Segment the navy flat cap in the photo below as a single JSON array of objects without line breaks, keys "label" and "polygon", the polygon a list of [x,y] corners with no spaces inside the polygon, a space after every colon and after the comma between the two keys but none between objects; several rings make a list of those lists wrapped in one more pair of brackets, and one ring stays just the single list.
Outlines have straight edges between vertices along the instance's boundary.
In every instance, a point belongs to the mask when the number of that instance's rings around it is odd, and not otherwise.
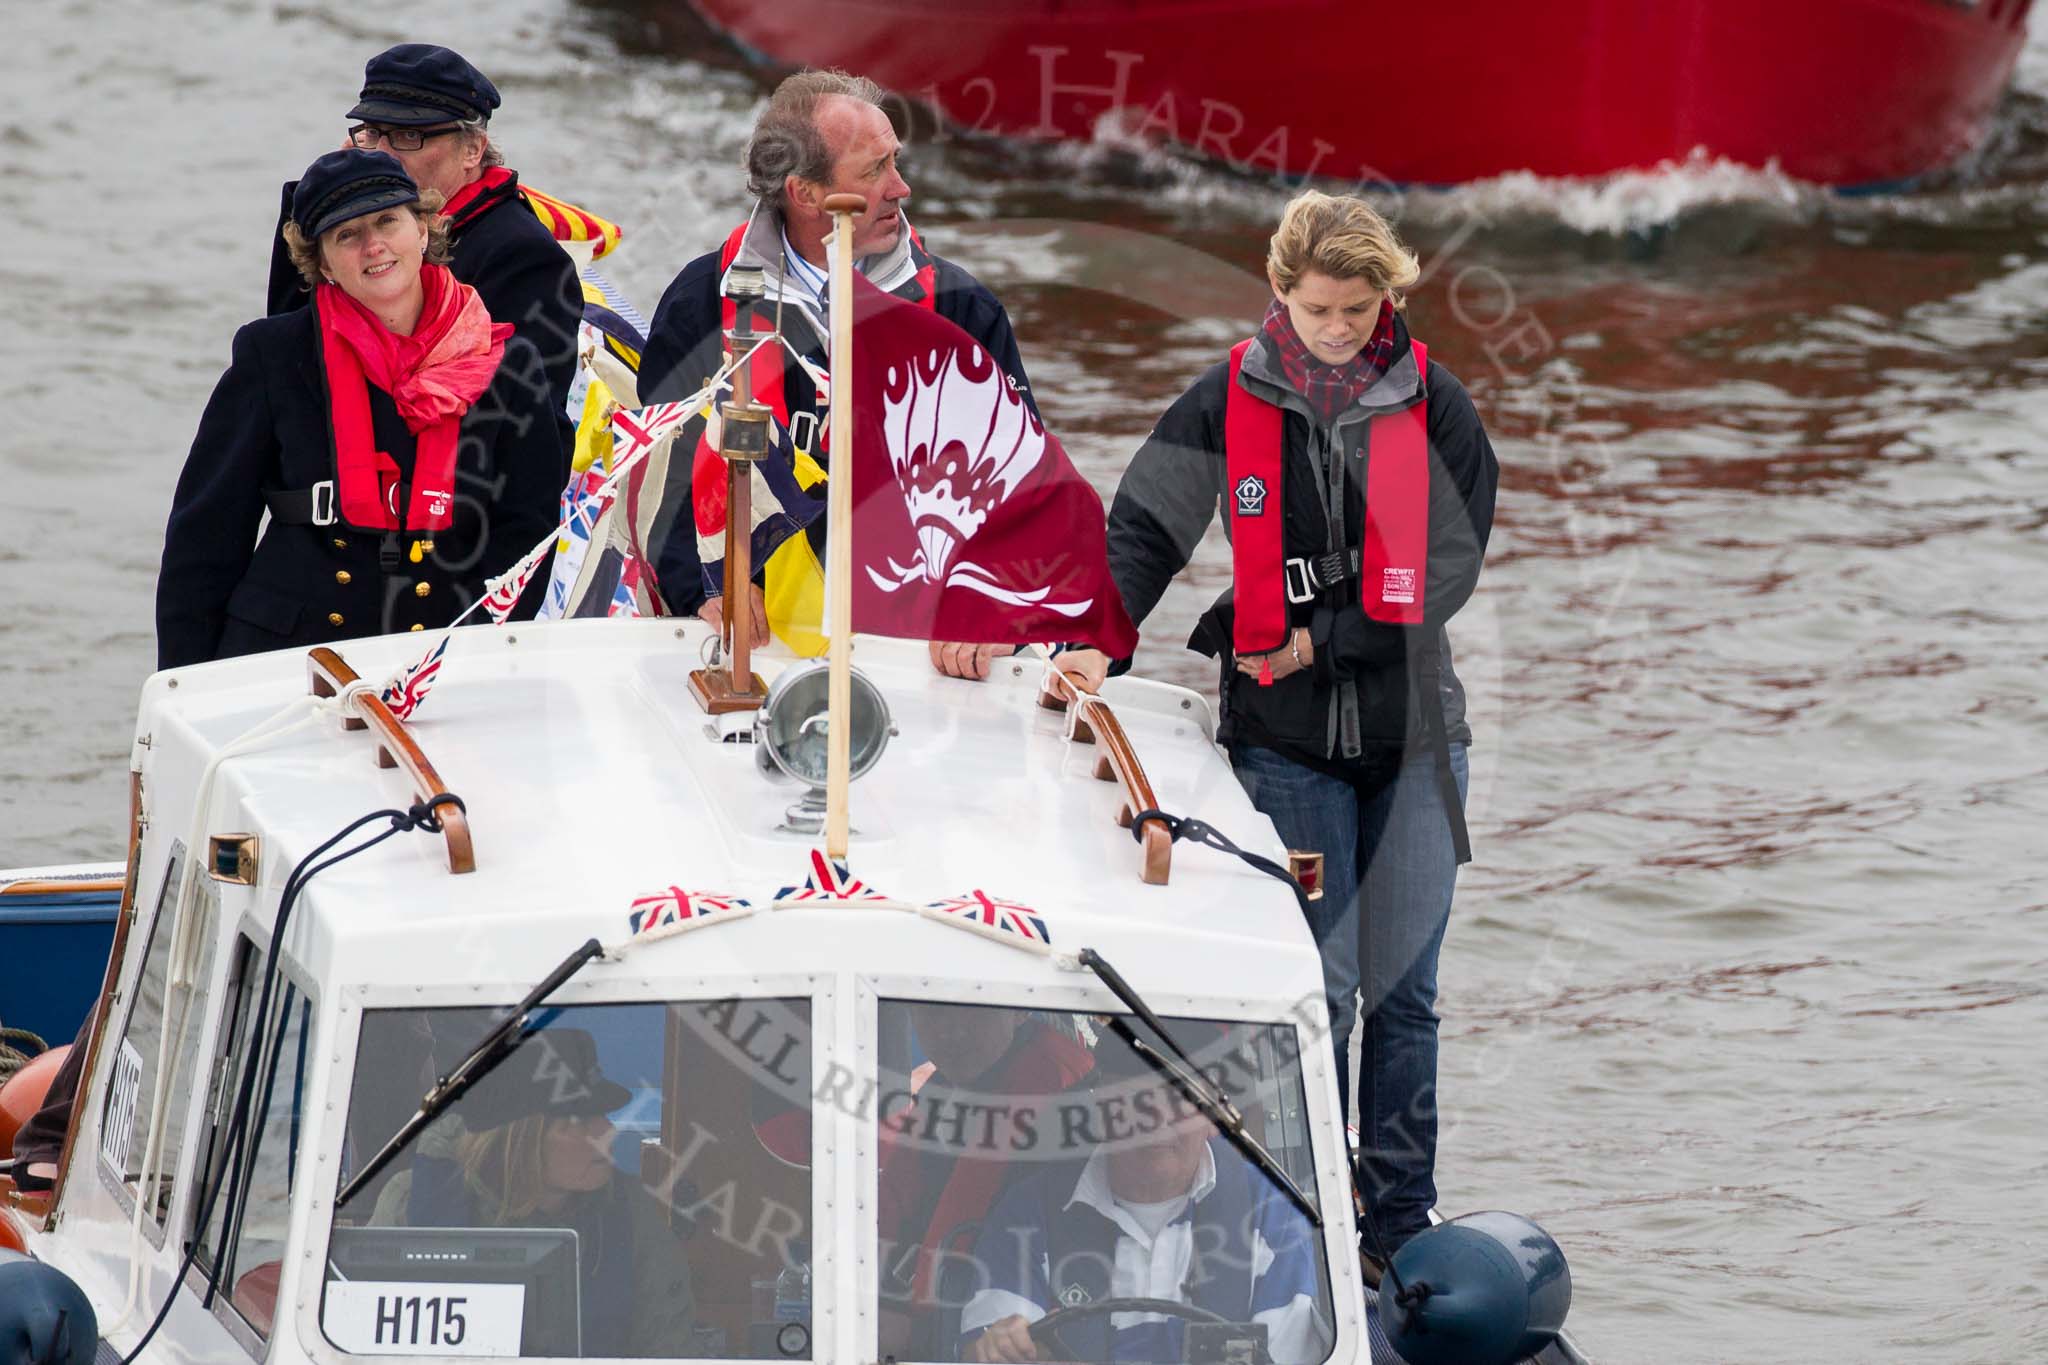
[{"label": "navy flat cap", "polygon": [[444,47],[422,44],[400,44],[381,53],[366,62],[364,85],[347,118],[395,126],[424,126],[468,119],[487,120],[502,100],[492,82],[457,53]]},{"label": "navy flat cap", "polygon": [[415,202],[420,198],[418,187],[399,161],[389,153],[348,148],[326,153],[308,167],[293,191],[291,219],[310,240],[342,221],[385,208]]},{"label": "navy flat cap", "polygon": [[472,1131],[480,1131],[534,1115],[554,1117],[588,1117],[617,1111],[632,1099],[632,1091],[603,1075],[594,1036],[581,1028],[548,1027],[534,1035],[471,1088],[458,1108]]}]

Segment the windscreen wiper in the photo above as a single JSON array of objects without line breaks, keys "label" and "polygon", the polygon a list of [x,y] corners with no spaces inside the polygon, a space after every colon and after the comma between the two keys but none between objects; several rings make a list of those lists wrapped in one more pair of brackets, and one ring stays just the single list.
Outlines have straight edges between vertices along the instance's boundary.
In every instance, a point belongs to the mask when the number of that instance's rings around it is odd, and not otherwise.
[{"label": "windscreen wiper", "polygon": [[1123,1018],[1110,1015],[1107,1025],[1158,1073],[1172,1081],[1188,1100],[1217,1127],[1220,1133],[1290,1199],[1318,1230],[1324,1225],[1319,1210],[1260,1141],[1248,1131],[1243,1116],[1221,1087],[1200,1069],[1164,1023],[1110,964],[1092,949],[1083,948],[1077,960],[1094,974],[1167,1045],[1173,1056],[1166,1055],[1137,1034]]},{"label": "windscreen wiper", "polygon": [[518,1048],[538,1028],[530,1023],[530,1015],[555,991],[591,960],[602,955],[602,945],[593,937],[570,954],[488,1031],[482,1039],[423,1096],[417,1111],[347,1183],[336,1200],[337,1213],[344,1206],[439,1115]]}]

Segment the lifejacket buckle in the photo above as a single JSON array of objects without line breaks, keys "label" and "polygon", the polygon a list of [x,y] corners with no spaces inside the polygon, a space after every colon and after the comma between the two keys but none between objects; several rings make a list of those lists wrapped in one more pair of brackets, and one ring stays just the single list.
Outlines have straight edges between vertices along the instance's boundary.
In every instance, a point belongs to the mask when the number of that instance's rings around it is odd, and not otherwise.
[{"label": "lifejacket buckle", "polygon": [[1306,558],[1290,557],[1284,561],[1284,572],[1287,600],[1292,605],[1306,604],[1314,600],[1317,590],[1312,565]]},{"label": "lifejacket buckle", "polygon": [[337,519],[336,483],[332,480],[326,480],[314,484],[310,490],[311,511],[310,524],[323,527],[333,525]]}]

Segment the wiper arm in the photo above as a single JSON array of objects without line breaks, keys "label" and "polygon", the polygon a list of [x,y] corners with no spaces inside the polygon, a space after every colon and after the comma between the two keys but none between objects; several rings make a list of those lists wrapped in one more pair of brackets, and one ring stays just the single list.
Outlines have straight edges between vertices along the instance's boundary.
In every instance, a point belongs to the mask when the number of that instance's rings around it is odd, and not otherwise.
[{"label": "wiper arm", "polygon": [[543,979],[422,1097],[418,1110],[348,1182],[335,1201],[338,1212],[438,1116],[519,1047],[534,1030],[528,1025],[531,1014],[555,991],[591,960],[602,955],[602,947],[594,937],[581,945]]},{"label": "wiper arm", "polygon": [[1204,1074],[1154,1011],[1104,958],[1092,949],[1083,948],[1077,960],[1100,978],[1110,991],[1161,1038],[1174,1055],[1169,1058],[1137,1034],[1125,1020],[1111,1015],[1108,1026],[1143,1060],[1157,1072],[1171,1081],[1226,1139],[1285,1194],[1318,1230],[1324,1223],[1318,1208],[1290,1177],[1266,1147],[1248,1131],[1243,1116],[1221,1087]]}]

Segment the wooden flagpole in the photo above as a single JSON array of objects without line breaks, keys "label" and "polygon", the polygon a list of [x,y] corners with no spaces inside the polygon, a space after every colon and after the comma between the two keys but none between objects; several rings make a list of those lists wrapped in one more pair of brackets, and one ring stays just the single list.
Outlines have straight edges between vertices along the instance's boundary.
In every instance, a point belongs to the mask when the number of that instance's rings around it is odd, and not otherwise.
[{"label": "wooden flagpole", "polygon": [[852,341],[854,307],[852,273],[853,215],[866,211],[866,198],[849,193],[827,196],[820,207],[834,219],[830,278],[831,320],[829,463],[827,536],[830,634],[828,664],[828,768],[826,842],[828,858],[846,859],[849,841],[851,585],[852,484],[851,413],[854,390]]},{"label": "wooden flagpole", "polygon": [[[727,485],[723,607],[721,629],[725,663],[691,671],[688,681],[694,696],[707,713],[716,715],[755,709],[765,701],[765,687],[752,669],[751,618],[751,494],[754,465],[769,454],[770,409],[753,399],[750,382],[752,361],[750,357],[732,370],[733,399],[720,405],[722,424],[718,453],[724,462]],[[753,330],[755,310],[763,291],[760,270],[733,268],[727,277],[726,296],[734,305],[735,323],[724,352],[728,363],[750,355],[762,336]]]}]

